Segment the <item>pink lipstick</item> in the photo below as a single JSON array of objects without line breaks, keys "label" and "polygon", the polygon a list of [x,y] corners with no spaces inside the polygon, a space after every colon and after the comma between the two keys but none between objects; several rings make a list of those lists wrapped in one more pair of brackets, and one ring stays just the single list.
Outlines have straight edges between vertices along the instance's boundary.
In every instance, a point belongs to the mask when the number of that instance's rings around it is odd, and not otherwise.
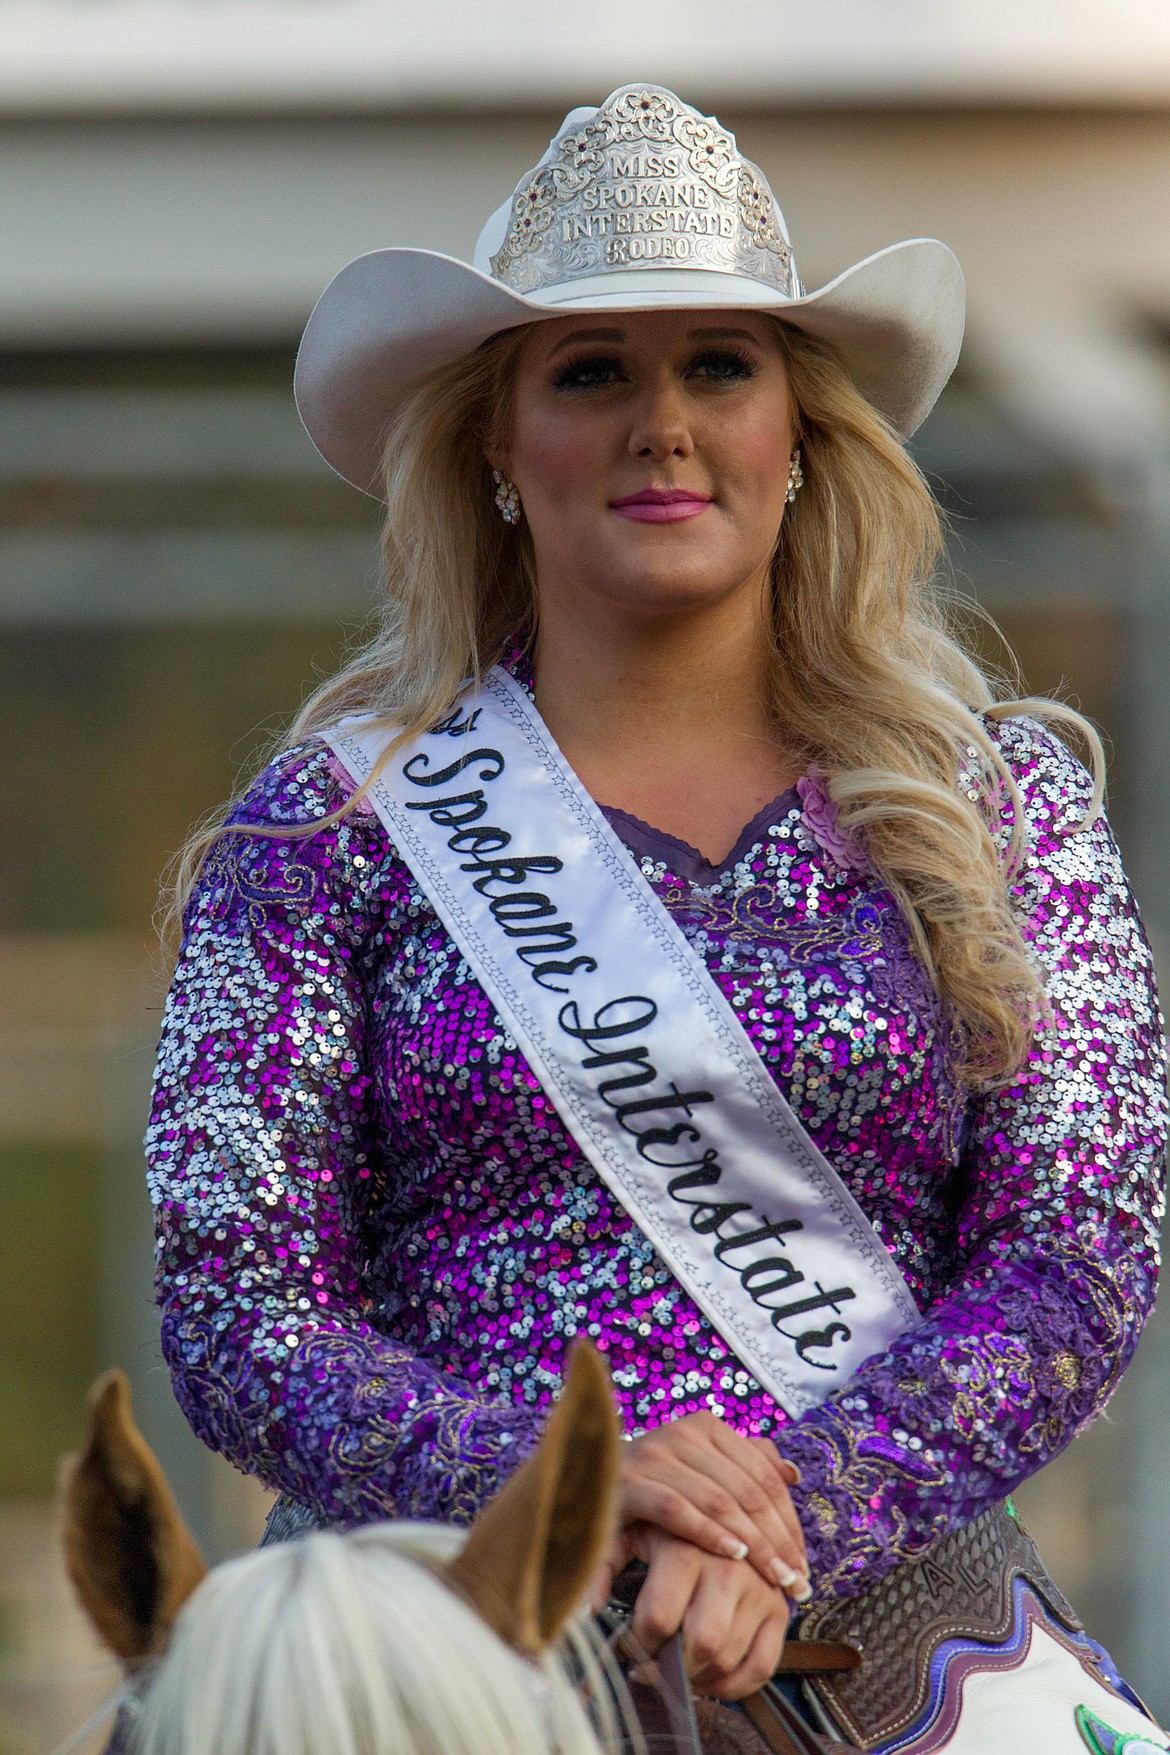
[{"label": "pink lipstick", "polygon": [[712,503],[710,498],[685,489],[664,489],[648,488],[611,502],[609,508],[627,519],[646,522],[672,522],[692,518],[704,512]]}]

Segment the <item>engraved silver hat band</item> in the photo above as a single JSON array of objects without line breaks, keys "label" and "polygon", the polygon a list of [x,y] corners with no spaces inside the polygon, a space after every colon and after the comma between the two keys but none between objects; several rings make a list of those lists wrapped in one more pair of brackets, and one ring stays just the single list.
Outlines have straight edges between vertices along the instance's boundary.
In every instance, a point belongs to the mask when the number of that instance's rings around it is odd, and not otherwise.
[{"label": "engraved silver hat band", "polygon": [[[551,284],[526,295],[532,302],[551,309],[564,304],[584,308],[593,303],[606,309],[645,308],[647,303],[647,279],[644,271],[635,270],[624,272],[612,271]],[[739,309],[756,304],[774,309],[778,303],[775,288],[763,282],[753,282],[736,274],[734,288],[729,290],[728,279],[732,271],[725,269],[676,269],[671,270],[670,287],[678,295],[689,295],[695,304],[710,305],[729,301]],[[675,302],[681,305],[686,301],[680,296]]]},{"label": "engraved silver hat band", "polygon": [[622,271],[667,270],[712,270],[752,279],[790,299],[801,295],[783,219],[762,172],[739,154],[733,134],[657,86],[622,87],[575,127],[571,116],[538,166],[516,187],[502,243],[490,256],[490,274],[516,292],[528,295]]},{"label": "engraved silver hat band", "polygon": [[961,270],[951,252],[935,239],[911,239],[875,253],[810,294],[800,284],[784,219],[762,172],[739,153],[733,134],[662,87],[640,84],[621,87],[599,106],[571,111],[544,155],[485,224],[471,264],[434,251],[391,247],[359,257],[336,274],[310,315],[298,356],[295,387],[298,407],[310,437],[330,466],[362,490],[379,496],[384,433],[397,404],[426,374],[465,356],[498,331],[569,314],[674,309],[760,309],[832,342],[861,391],[904,437],[922,422],[953,369],[962,337],[964,298]]}]

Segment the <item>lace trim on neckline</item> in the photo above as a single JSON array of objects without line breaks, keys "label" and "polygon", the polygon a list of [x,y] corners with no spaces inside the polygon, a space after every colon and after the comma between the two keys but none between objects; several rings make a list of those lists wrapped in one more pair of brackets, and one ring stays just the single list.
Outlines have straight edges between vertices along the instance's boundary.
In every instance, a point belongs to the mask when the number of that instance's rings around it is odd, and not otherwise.
[{"label": "lace trim on neckline", "polygon": [[599,802],[599,807],[611,825],[620,830],[619,824],[633,831],[639,843],[648,842],[650,847],[637,846],[634,851],[641,854],[657,847],[683,856],[683,864],[678,876],[717,876],[734,868],[765,838],[767,829],[802,807],[800,797],[795,785],[784,790],[763,807],[743,828],[729,852],[721,860],[711,861],[692,844],[645,821],[631,812]]}]

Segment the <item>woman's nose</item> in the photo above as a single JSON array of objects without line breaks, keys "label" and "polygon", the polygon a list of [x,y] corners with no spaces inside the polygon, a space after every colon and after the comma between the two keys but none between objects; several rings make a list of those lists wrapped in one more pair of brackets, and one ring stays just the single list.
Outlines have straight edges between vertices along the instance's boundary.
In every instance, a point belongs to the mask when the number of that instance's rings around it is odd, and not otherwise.
[{"label": "woman's nose", "polygon": [[688,458],[694,450],[694,443],[683,397],[677,384],[667,380],[648,387],[640,400],[630,432],[629,449],[632,455],[652,460],[662,460],[675,455]]}]

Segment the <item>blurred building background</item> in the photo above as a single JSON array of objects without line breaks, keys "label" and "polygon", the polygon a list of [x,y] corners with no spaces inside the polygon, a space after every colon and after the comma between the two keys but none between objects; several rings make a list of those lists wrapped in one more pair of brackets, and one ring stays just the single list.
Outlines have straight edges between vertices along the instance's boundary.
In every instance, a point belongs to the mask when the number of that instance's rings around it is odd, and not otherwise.
[{"label": "blurred building background", "polygon": [[[968,276],[971,326],[961,369],[916,445],[952,516],[959,580],[1004,626],[1033,689],[1060,692],[1094,717],[1112,745],[1111,807],[1165,972],[1170,929],[1170,21],[1163,0],[819,0],[676,0],[668,12],[605,0],[577,9],[538,0],[431,0],[0,0],[0,645],[9,756],[0,814],[0,1753],[51,1750],[113,1684],[70,1610],[52,1552],[51,1493],[57,1456],[78,1441],[83,1390],[98,1368],[121,1361],[197,1533],[215,1556],[254,1540],[264,1496],[189,1439],[171,1399],[156,1347],[139,1142],[163,975],[150,924],[159,874],[193,822],[218,802],[362,624],[376,593],[376,509],[331,476],[299,429],[289,392],[295,341],[314,298],[336,268],[362,250],[404,241],[469,256],[479,225],[539,154],[564,110],[636,77],[668,84],[730,125],[774,183],[809,286],[894,239],[934,233],[956,248]],[[1170,1714],[1170,1322],[1152,1332],[1110,1415],[1020,1497],[1054,1570],[1137,1685]]]}]

